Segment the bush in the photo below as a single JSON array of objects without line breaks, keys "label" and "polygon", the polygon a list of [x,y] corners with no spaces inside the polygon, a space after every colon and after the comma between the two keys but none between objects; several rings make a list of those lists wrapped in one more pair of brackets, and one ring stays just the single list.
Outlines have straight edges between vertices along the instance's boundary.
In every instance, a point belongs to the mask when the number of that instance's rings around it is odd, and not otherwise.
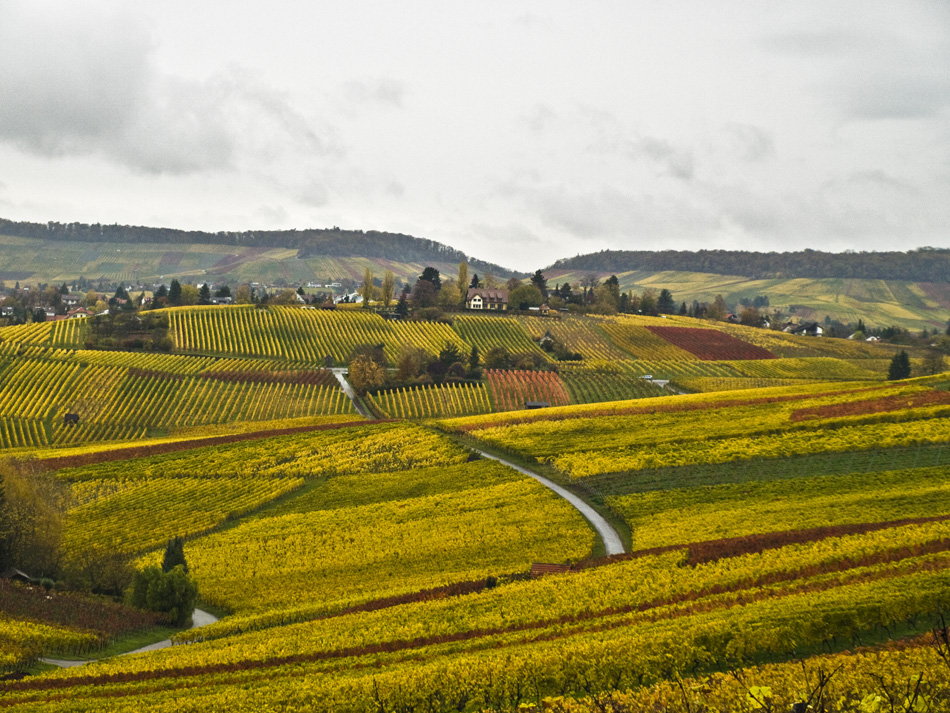
[{"label": "bush", "polygon": [[490,369],[506,369],[510,368],[511,362],[511,358],[508,352],[504,347],[497,346],[491,348],[485,353],[483,361],[485,368]]},{"label": "bush", "polygon": [[131,605],[138,608],[161,613],[173,624],[183,626],[192,616],[197,599],[198,591],[195,581],[187,574],[182,566],[178,565],[166,573],[156,566],[151,566],[135,573],[130,601]]}]

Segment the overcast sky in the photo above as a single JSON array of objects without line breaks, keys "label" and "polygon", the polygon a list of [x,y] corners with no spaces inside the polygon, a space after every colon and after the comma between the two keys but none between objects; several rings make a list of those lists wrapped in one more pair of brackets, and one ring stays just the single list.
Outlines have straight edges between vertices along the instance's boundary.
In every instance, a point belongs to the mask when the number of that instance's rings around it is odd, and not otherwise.
[{"label": "overcast sky", "polygon": [[762,2],[434,2],[178,1],[0,0],[0,218],[117,223],[209,230],[345,227],[403,232],[444,242],[483,259],[528,271],[559,258],[604,249],[904,249],[927,245],[950,248],[950,2],[928,2]]}]

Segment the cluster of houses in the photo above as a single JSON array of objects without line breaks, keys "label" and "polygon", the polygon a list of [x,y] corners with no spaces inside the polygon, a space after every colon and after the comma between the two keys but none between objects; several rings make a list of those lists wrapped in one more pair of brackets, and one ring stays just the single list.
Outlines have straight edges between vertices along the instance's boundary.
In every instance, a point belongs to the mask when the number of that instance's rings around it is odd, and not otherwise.
[{"label": "cluster of houses", "polygon": [[[468,289],[465,301],[466,309],[480,311],[503,312],[508,310],[509,302],[508,290],[504,288],[477,287]],[[69,293],[62,296],[62,304],[66,309],[66,313],[59,313],[52,307],[43,307],[48,321],[64,320],[94,316],[97,312],[81,305],[87,295],[75,293]],[[805,336],[822,337],[825,329],[817,322],[803,322],[796,324],[789,322],[784,325],[783,332]],[[345,293],[334,295],[333,302],[361,303],[363,298],[358,292]],[[329,288],[335,290],[342,287],[342,283],[334,282],[323,284],[308,282],[306,288]],[[252,282],[251,286],[258,293],[266,293],[278,289],[274,286],[267,286]],[[15,306],[1,306],[0,317],[15,317]],[[211,304],[232,304],[233,297],[211,297]],[[548,305],[544,304],[539,307],[530,307],[531,311],[543,314],[550,312]],[[729,314],[726,321],[739,323],[739,318],[735,315]],[[153,299],[146,293],[142,303],[148,305]],[[763,317],[762,327],[771,328],[767,317]],[[307,300],[303,295],[297,294],[298,302],[306,304]],[[878,337],[870,336],[866,341],[879,341]]]}]

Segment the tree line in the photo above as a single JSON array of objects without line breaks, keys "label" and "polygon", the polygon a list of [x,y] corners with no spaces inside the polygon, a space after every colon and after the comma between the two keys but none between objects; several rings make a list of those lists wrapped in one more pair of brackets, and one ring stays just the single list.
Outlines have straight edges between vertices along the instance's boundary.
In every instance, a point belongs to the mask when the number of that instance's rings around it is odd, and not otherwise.
[{"label": "tree line", "polygon": [[947,282],[950,278],[950,250],[926,247],[904,252],[855,252],[833,253],[807,249],[795,252],[769,253],[721,250],[677,251],[619,251],[609,250],[558,260],[548,269],[605,273],[618,273],[632,271],[684,271],[743,276],[752,279],[831,278],[862,279],[886,279],[931,282]]}]

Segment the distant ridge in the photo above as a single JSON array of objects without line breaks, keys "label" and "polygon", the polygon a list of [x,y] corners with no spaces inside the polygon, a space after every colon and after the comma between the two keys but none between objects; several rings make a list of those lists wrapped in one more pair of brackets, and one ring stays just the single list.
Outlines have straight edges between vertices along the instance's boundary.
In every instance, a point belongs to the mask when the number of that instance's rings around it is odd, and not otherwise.
[{"label": "distant ridge", "polygon": [[806,249],[798,252],[769,253],[719,250],[681,251],[617,251],[609,250],[558,260],[547,269],[579,272],[618,273],[636,271],[657,272],[674,271],[697,272],[740,276],[756,279],[828,278],[902,280],[918,282],[950,282],[950,249],[925,247],[905,252],[856,252],[834,253]]},{"label": "distant ridge", "polygon": [[524,274],[467,255],[462,251],[432,240],[396,233],[342,229],[338,228],[270,231],[230,231],[208,232],[137,226],[50,222],[46,224],[0,219],[0,234],[16,237],[71,242],[114,243],[144,243],[178,245],[197,243],[216,244],[248,248],[286,248],[299,250],[298,258],[315,256],[360,257],[409,262],[468,263],[472,270],[504,277]]}]

